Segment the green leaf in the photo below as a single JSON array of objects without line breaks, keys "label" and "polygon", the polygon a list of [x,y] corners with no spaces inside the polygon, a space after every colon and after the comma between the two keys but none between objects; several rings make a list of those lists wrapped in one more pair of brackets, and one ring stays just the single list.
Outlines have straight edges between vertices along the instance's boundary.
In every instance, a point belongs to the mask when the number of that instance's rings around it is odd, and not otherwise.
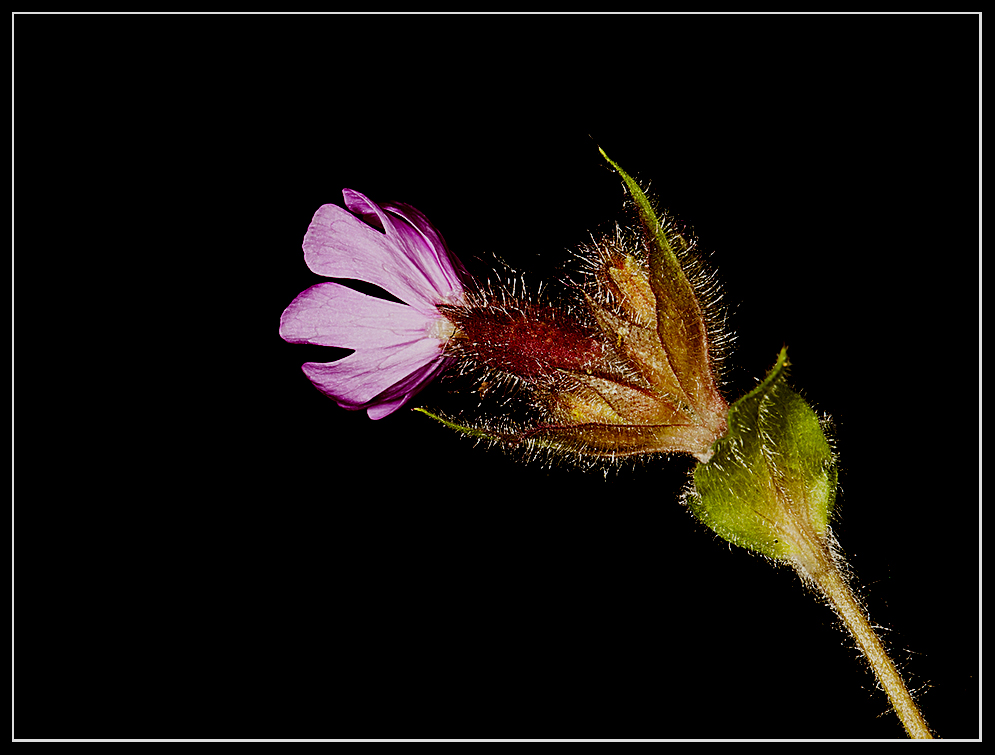
[{"label": "green leaf", "polygon": [[637,182],[624,171],[599,148],[602,155],[620,175],[634,201],[640,218],[649,255],[650,284],[656,299],[658,333],[678,382],[692,406],[704,406],[710,398],[709,393],[713,381],[709,372],[707,333],[700,304],[677,256],[677,251],[684,246],[684,240],[659,218],[650,201]]},{"label": "green leaf", "polygon": [[837,473],[835,458],[816,413],[786,382],[787,354],[783,348],[774,367],[757,387],[730,407],[728,433],[715,443],[713,455],[709,461],[698,465],[694,472],[694,488],[687,500],[693,514],[724,539],[775,559],[787,560],[804,548],[804,542],[825,539],[836,493]]}]

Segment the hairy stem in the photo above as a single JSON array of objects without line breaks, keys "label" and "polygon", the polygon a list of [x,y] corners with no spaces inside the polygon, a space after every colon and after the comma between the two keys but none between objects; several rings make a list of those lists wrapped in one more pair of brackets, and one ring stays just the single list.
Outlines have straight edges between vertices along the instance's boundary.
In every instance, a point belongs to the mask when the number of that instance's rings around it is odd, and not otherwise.
[{"label": "hairy stem", "polygon": [[806,537],[807,545],[795,559],[794,565],[802,577],[814,583],[829,602],[854,638],[858,647],[869,663],[909,736],[915,739],[931,739],[932,735],[919,709],[909,692],[898,670],[890,658],[843,574],[825,539],[819,537],[820,543]]}]

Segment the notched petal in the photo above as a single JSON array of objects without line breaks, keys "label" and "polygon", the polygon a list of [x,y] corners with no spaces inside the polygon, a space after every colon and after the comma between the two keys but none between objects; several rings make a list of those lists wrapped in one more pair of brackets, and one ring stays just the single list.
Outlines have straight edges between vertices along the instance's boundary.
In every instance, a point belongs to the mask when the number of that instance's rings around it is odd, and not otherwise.
[{"label": "notched petal", "polygon": [[335,205],[325,205],[316,212],[306,234],[303,246],[306,261],[310,269],[317,274],[329,277],[363,280],[378,286],[407,304],[428,315],[442,298],[423,273],[398,247],[397,243],[343,209]]},{"label": "notched petal", "polygon": [[412,343],[369,350],[362,350],[335,362],[327,363],[305,363],[302,368],[312,382],[321,392],[337,401],[345,408],[360,409],[385,392],[395,389],[388,395],[400,395],[419,389],[426,379],[432,379],[435,375],[434,369],[442,362],[443,358],[437,342],[423,340]]},{"label": "notched petal", "polygon": [[320,283],[302,292],[281,315],[280,335],[289,342],[357,349],[373,349],[413,342],[429,335],[438,316],[430,318],[410,307],[363,294],[336,283]]}]

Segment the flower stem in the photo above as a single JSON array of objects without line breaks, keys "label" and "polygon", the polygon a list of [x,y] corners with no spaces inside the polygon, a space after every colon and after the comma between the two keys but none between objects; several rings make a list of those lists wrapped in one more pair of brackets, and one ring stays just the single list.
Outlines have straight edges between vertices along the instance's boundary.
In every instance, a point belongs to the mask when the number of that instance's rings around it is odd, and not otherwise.
[{"label": "flower stem", "polygon": [[890,658],[843,574],[838,560],[823,537],[821,543],[814,543],[809,539],[803,556],[795,558],[794,566],[801,576],[814,582],[846,626],[880,682],[909,737],[916,739],[932,739],[932,735],[922,715],[904,683],[900,673]]}]

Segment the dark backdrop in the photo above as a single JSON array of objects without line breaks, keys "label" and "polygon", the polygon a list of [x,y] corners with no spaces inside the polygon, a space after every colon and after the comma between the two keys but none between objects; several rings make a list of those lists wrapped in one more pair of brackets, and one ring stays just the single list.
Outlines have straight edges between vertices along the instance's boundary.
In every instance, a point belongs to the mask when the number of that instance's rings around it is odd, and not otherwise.
[{"label": "dark backdrop", "polygon": [[[16,17],[15,22],[15,674],[15,737],[134,738],[877,738],[903,735],[850,641],[792,573],[716,540],[678,502],[691,465],[678,457],[610,475],[530,465],[469,443],[406,409],[379,422],[342,410],[311,387],[299,365],[335,352],[283,342],[276,333],[282,308],[317,279],[305,266],[300,245],[312,214],[347,187],[421,208],[468,265],[494,251],[536,280],[553,275],[590,233],[624,219],[622,186],[596,153],[599,145],[695,230],[723,285],[735,342],[724,391],[732,401],[749,389],[788,344],[794,385],[834,420],[842,487],[833,526],[871,611],[940,736],[978,737],[978,19],[972,16]],[[444,408],[450,383],[436,383],[417,403]]]}]

